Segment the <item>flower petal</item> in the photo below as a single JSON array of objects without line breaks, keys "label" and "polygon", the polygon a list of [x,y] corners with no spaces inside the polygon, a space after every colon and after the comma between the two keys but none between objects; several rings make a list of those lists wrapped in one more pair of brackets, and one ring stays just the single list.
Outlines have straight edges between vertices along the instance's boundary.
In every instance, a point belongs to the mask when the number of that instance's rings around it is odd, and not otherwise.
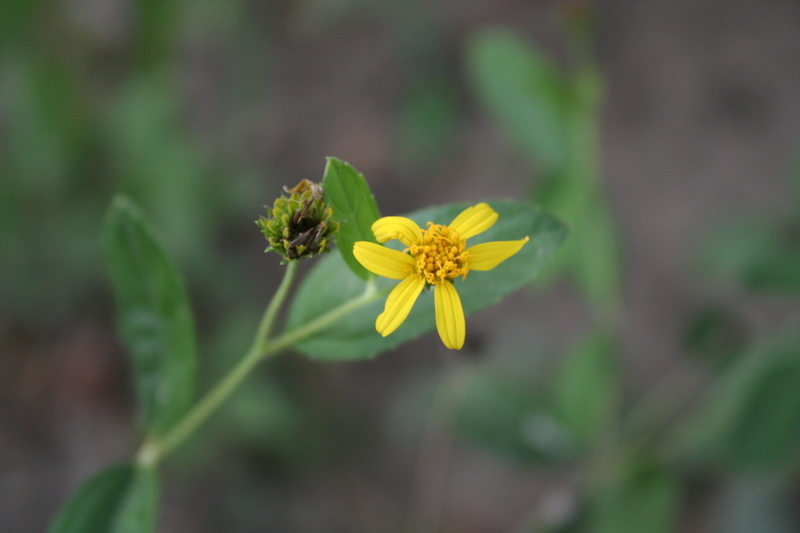
[{"label": "flower petal", "polygon": [[529,241],[529,236],[523,239],[514,241],[498,241],[479,244],[471,247],[466,250],[469,255],[469,270],[486,271],[494,268],[507,259],[519,252],[523,245]]},{"label": "flower petal", "polygon": [[467,208],[455,218],[449,226],[453,230],[457,231],[462,239],[467,239],[485,231],[491,227],[497,220],[499,216],[487,203],[481,203],[471,207]]},{"label": "flower petal", "polygon": [[435,285],[434,292],[436,325],[441,339],[447,348],[452,349],[459,349],[463,346],[465,339],[465,318],[462,305],[456,289],[450,281]]},{"label": "flower petal", "polygon": [[391,291],[386,301],[384,311],[377,318],[375,326],[377,331],[384,337],[392,333],[404,322],[425,285],[424,279],[417,275],[411,275],[406,278]]},{"label": "flower petal", "polygon": [[421,234],[421,230],[415,222],[405,217],[392,216],[383,217],[374,222],[371,228],[378,242],[383,243],[393,239],[398,239],[406,246],[410,246],[417,241]]},{"label": "flower petal", "polygon": [[381,276],[393,279],[404,279],[415,270],[415,261],[410,256],[399,251],[384,247],[378,244],[366,241],[359,241],[354,244],[353,252],[355,257],[367,270]]}]

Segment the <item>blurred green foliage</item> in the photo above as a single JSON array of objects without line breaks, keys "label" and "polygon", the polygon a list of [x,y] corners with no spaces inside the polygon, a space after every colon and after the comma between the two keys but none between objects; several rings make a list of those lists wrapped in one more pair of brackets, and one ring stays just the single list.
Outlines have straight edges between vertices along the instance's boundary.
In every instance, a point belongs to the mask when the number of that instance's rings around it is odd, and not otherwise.
[{"label": "blurred green foliage", "polygon": [[[227,217],[253,202],[247,198],[257,187],[248,168],[227,164],[236,175],[209,171],[223,161],[231,162],[231,154],[206,149],[187,118],[187,98],[175,63],[182,34],[177,31],[180,3],[136,2],[136,32],[109,40],[98,20],[90,18],[80,27],[74,19],[55,16],[62,7],[44,11],[39,2],[4,1],[0,36],[0,123],[4,132],[0,139],[0,255],[3,259],[0,294],[11,316],[22,324],[53,323],[70,315],[76,302],[89,301],[104,289],[96,281],[104,277],[97,225],[114,194],[126,192],[155,217],[177,262],[197,280],[222,275],[233,289],[239,279],[228,272],[213,250]],[[220,140],[233,123],[225,123],[216,131]],[[214,299],[217,283],[202,284]],[[231,101],[225,104],[235,106],[243,102]]]},{"label": "blurred green foliage", "polygon": [[622,394],[618,367],[616,341],[607,335],[594,334],[565,354],[560,375],[555,383],[553,391],[554,411],[567,429],[573,442],[584,448],[594,445],[615,423],[614,417],[618,416],[619,404]]},{"label": "blurred green foliage", "polygon": [[676,444],[676,451],[688,447],[683,453],[701,454],[707,462],[739,468],[782,468],[794,462],[800,449],[800,338],[793,326],[790,331],[764,339],[741,355],[722,374],[710,390],[704,407],[679,430],[681,444]]},{"label": "blurred green foliage", "polygon": [[[534,374],[485,383],[478,378],[465,406],[463,434],[527,465],[540,465],[543,458],[575,467],[580,505],[554,524],[535,508],[517,531],[674,532],[690,479],[733,479],[738,471],[759,472],[770,488],[757,496],[766,506],[737,506],[737,520],[723,520],[723,531],[785,531],[788,523],[795,523],[774,500],[787,500],[798,477],[800,442],[800,381],[797,324],[791,323],[785,333],[771,332],[753,339],[738,311],[718,302],[686,318],[683,348],[695,363],[697,376],[709,371],[712,382],[706,395],[686,410],[685,383],[694,378],[683,371],[666,377],[638,402],[628,397],[621,381],[619,327],[622,309],[617,238],[600,176],[597,149],[603,83],[591,58],[591,26],[571,27],[568,74],[515,34],[503,28],[480,31],[471,40],[465,56],[473,86],[484,107],[535,168],[534,198],[569,223],[571,238],[550,269],[549,283],[560,273],[569,272],[592,310],[594,330],[564,353],[551,386],[541,391],[531,389],[542,382]],[[740,222],[703,242],[702,264],[709,279],[750,290],[785,297],[800,288],[800,221],[797,210],[789,217]],[[534,453],[536,441],[553,442],[558,453]],[[778,471],[783,483],[770,482]],[[528,439],[532,422],[536,439]]]},{"label": "blurred green foliage", "polygon": [[137,533],[154,530],[157,516],[158,480],[153,470],[126,464],[106,468],[86,482],[65,507],[53,523],[48,531],[52,533]]},{"label": "blurred green foliage", "polygon": [[680,504],[681,492],[679,480],[659,470],[645,470],[637,473],[616,486],[604,487],[593,504],[585,530],[600,533],[667,533],[674,530],[677,517],[676,510]]},{"label": "blurred green foliage", "polygon": [[467,67],[478,97],[537,171],[537,178],[532,199],[567,223],[573,236],[559,253],[550,271],[552,275],[564,272],[572,274],[591,305],[600,327],[614,326],[621,311],[618,256],[615,232],[599,174],[599,121],[603,90],[602,80],[594,64],[580,55],[572,74],[562,73],[554,64],[512,32],[502,29],[482,30],[473,36],[467,51]]},{"label": "blurred green foliage", "polygon": [[[448,45],[416,3],[311,0],[250,5],[242,1],[184,3],[132,2],[130,20],[97,19],[70,12],[66,4],[11,0],[0,2],[0,297],[6,319],[26,330],[46,330],[86,315],[105,316],[109,291],[100,242],[100,222],[114,194],[127,193],[151,215],[197,303],[206,359],[206,383],[228,368],[250,334],[258,297],[241,274],[242,255],[228,239],[231,227],[250,227],[263,202],[282,184],[275,170],[255,158],[258,130],[247,116],[271,96],[262,79],[276,65],[272,31],[283,11],[294,8],[297,39],[362,12],[381,13],[408,49],[412,81],[396,113],[398,167],[410,175],[433,168],[458,131],[465,110],[456,76],[442,68]],[[599,123],[605,87],[592,55],[591,30],[572,27],[566,68],[509,29],[496,27],[477,32],[465,45],[464,65],[473,96],[531,165],[532,198],[569,223],[571,235],[546,281],[568,274],[592,311],[593,328],[555,357],[552,376],[518,362],[509,374],[492,375],[480,362],[459,417],[459,434],[536,476],[543,468],[562,468],[578,504],[561,523],[530,531],[671,531],[687,508],[713,493],[722,533],[787,533],[796,529],[800,402],[797,324],[790,323],[780,332],[749,329],[741,311],[724,298],[686,318],[682,344],[696,374],[712,381],[699,399],[665,395],[677,418],[645,412],[646,429],[629,422],[643,400],[632,398],[619,362],[621,343],[617,321],[622,313],[618,240],[599,167]],[[195,443],[197,455],[209,454],[208,448],[244,449],[247,455],[282,459],[281,469],[342,448],[345,439],[330,428],[347,419],[332,410],[311,370],[286,366],[246,387]],[[792,214],[735,220],[700,245],[705,283],[761,299],[775,298],[794,306],[800,279],[800,164],[791,172],[797,199]],[[222,98],[214,103],[212,125],[198,126],[192,84],[197,75],[186,71],[187,41],[218,40]],[[241,523],[251,520],[246,510],[277,507],[275,495],[256,481],[249,457],[241,461],[230,507]],[[133,467],[125,466],[98,475],[100,481],[127,491]],[[550,357],[518,346],[518,360]],[[87,518],[93,524],[107,523],[114,517],[104,512]]]}]

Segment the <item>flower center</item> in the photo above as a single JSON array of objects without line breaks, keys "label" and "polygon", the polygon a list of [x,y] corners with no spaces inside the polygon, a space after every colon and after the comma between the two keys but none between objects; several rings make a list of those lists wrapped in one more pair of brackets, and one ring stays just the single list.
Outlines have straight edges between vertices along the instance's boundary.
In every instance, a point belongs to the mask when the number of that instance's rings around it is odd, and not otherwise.
[{"label": "flower center", "polygon": [[460,276],[466,276],[469,271],[468,254],[465,241],[458,233],[447,226],[434,224],[428,221],[428,228],[422,231],[421,237],[407,249],[416,260],[417,274],[424,279],[428,284],[435,285]]}]

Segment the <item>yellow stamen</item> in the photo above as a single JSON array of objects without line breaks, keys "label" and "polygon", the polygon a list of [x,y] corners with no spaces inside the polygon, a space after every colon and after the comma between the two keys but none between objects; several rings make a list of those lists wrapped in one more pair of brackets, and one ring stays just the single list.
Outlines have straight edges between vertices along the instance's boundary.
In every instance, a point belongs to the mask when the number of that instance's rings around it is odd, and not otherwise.
[{"label": "yellow stamen", "polygon": [[448,226],[435,224],[428,222],[427,229],[423,230],[421,237],[406,250],[412,254],[416,264],[416,273],[429,284],[438,285],[460,276],[466,277],[469,270],[469,254],[466,249],[466,244],[459,234]]}]

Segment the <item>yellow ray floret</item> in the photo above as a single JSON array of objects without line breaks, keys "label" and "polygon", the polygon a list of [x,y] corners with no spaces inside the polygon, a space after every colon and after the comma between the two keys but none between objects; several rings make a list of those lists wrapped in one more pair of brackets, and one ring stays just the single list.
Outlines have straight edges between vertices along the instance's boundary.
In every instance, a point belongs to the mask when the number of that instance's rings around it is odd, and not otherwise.
[{"label": "yellow ray floret", "polygon": [[411,220],[404,217],[384,217],[373,223],[372,230],[379,243],[396,239],[408,247],[402,252],[365,241],[356,242],[353,251],[356,258],[365,268],[378,275],[402,281],[390,293],[383,312],[376,319],[376,330],[383,336],[389,335],[403,323],[424,287],[433,286],[436,327],[443,342],[449,349],[461,349],[465,339],[465,317],[460,298],[453,282],[458,277],[466,278],[470,270],[484,271],[492,269],[519,251],[529,239],[491,242],[467,247],[466,240],[488,229],[498,220],[499,216],[488,204],[480,203],[461,212],[449,226],[429,222],[424,230]]},{"label": "yellow ray floret", "polygon": [[386,301],[384,311],[377,317],[376,324],[376,330],[384,337],[390,334],[398,328],[405,320],[412,308],[415,302],[425,285],[425,281],[421,278],[417,276],[409,276],[398,284],[391,292]]},{"label": "yellow ray floret", "polygon": [[480,244],[466,249],[469,256],[469,270],[484,271],[491,270],[510,257],[516,254],[521,249],[523,245],[529,241],[529,236],[523,239],[514,241],[497,241]]},{"label": "yellow ray floret", "polygon": [[441,339],[447,348],[452,349],[459,349],[463,346],[465,339],[465,317],[462,305],[460,299],[456,290],[452,283],[444,283],[436,286],[434,290],[435,316],[437,329]]},{"label": "yellow ray floret", "polygon": [[353,253],[357,260],[368,270],[378,275],[392,279],[404,279],[414,272],[415,266],[415,261],[407,254],[366,241],[360,241],[355,243]]},{"label": "yellow ray floret", "polygon": [[383,243],[393,239],[398,239],[406,246],[410,246],[420,238],[422,231],[416,223],[408,218],[396,216],[382,217],[374,223],[371,228],[378,242]]},{"label": "yellow ray floret", "polygon": [[462,239],[466,240],[487,230],[498,220],[499,216],[487,203],[481,203],[466,209],[455,218],[450,225],[450,228],[459,233]]}]

